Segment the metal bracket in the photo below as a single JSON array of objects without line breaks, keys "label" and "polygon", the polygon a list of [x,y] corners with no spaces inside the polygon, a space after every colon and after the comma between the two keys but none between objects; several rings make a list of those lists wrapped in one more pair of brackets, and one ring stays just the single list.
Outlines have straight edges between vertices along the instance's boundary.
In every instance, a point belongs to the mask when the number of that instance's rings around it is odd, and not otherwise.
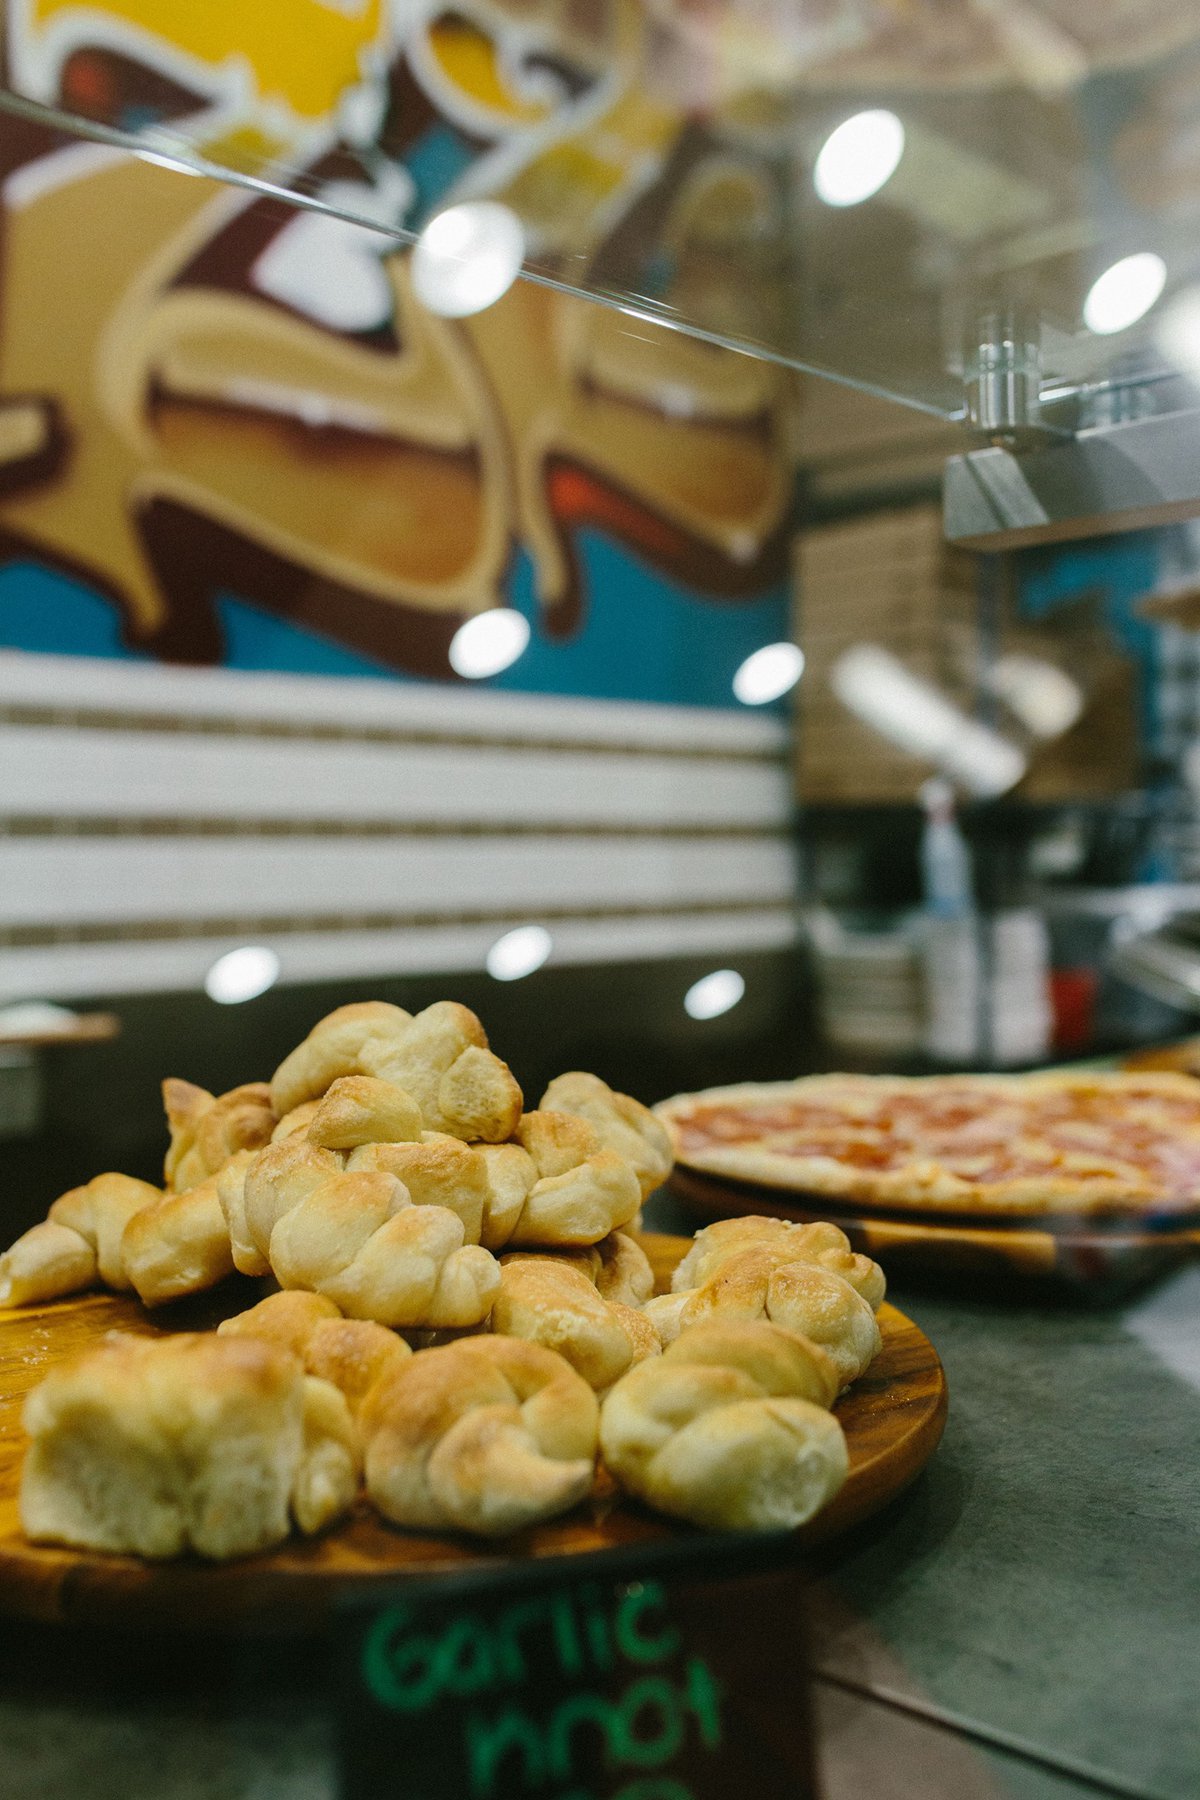
[{"label": "metal bracket", "polygon": [[947,540],[963,547],[993,551],[1115,533],[1200,517],[1200,411],[1189,410],[1085,429],[1069,439],[1019,452],[991,446],[948,459],[943,482],[944,527]]}]

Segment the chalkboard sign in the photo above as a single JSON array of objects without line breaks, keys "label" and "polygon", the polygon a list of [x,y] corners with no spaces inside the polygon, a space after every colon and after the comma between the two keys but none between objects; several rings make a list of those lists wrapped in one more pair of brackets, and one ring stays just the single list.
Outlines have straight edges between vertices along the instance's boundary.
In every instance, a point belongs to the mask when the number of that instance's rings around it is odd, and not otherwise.
[{"label": "chalkboard sign", "polygon": [[698,1536],[666,1546],[510,1564],[399,1584],[384,1597],[346,1602],[340,1632],[342,1800],[733,1800],[814,1800],[805,1635],[804,1581],[790,1539]]}]

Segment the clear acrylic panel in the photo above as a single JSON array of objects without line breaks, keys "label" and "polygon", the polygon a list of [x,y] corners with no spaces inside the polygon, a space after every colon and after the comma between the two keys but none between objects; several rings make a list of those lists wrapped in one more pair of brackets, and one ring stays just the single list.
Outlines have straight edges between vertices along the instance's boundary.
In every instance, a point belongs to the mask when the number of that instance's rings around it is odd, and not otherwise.
[{"label": "clear acrylic panel", "polygon": [[[335,219],[370,226],[380,247],[425,237],[426,277],[414,263],[417,291],[451,314],[482,302],[517,271],[669,323],[693,335],[837,378],[951,418],[970,408],[987,424],[990,388],[1019,389],[1020,411],[1098,387],[1106,416],[1179,403],[1180,388],[1163,382],[1200,368],[1200,16],[1180,0],[864,0],[446,0],[263,0],[195,6],[179,0],[11,0],[6,9],[5,131],[70,131],[292,199]],[[285,305],[302,290],[353,335],[385,330],[385,285],[338,225],[316,221],[265,247],[246,226],[246,276]],[[487,206],[428,228],[443,212],[469,202]]]}]

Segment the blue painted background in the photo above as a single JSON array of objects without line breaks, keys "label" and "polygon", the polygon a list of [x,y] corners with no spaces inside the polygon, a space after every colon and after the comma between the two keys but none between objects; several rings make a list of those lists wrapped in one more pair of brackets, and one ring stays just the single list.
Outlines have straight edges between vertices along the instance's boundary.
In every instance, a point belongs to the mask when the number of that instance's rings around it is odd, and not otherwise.
[{"label": "blue painted background", "polygon": [[[736,706],[730,686],[735,669],[754,649],[788,635],[787,583],[778,583],[759,598],[739,601],[709,600],[653,571],[634,554],[599,531],[584,530],[577,539],[586,596],[583,624],[577,636],[564,642],[541,633],[529,560],[519,556],[510,579],[508,603],[527,615],[533,628],[529,648],[513,666],[480,686],[510,690],[715,707]],[[150,661],[148,656],[122,643],[118,611],[102,596],[63,575],[29,562],[0,568],[0,645],[21,650]],[[407,678],[318,634],[298,627],[228,592],[218,597],[229,668],[314,675]]]}]

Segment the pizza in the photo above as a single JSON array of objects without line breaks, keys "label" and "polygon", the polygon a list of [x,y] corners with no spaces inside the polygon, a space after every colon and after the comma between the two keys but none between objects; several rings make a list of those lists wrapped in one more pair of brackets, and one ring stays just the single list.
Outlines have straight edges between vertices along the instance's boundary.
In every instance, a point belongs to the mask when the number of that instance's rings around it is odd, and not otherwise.
[{"label": "pizza", "polygon": [[1182,1213],[1200,1205],[1200,1081],[1177,1073],[1054,1072],[1025,1075],[873,1076],[830,1074],[771,1084],[746,1084],[673,1097],[656,1108],[671,1132],[683,1168],[859,1206],[1028,1213]]}]

